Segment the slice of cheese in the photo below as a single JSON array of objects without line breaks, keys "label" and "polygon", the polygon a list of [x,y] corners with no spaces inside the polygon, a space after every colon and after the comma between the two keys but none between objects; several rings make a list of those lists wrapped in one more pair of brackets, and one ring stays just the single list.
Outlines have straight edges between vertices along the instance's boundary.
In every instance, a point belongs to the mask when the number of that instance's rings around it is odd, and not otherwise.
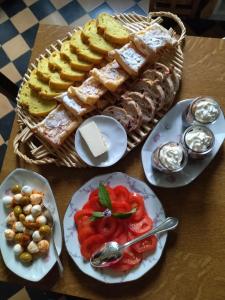
[{"label": "slice of cheese", "polygon": [[108,151],[106,144],[105,144],[102,136],[101,133],[96,124],[94,121],[92,121],[87,124],[83,125],[79,130],[80,133],[83,138],[88,146],[91,152],[94,157],[97,157],[103,154]]}]

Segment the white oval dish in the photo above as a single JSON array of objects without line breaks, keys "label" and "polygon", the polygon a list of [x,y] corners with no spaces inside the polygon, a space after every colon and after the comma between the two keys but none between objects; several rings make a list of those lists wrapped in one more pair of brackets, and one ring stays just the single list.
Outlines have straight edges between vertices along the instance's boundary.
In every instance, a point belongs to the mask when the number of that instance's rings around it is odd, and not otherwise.
[{"label": "white oval dish", "polygon": [[225,126],[224,117],[222,110],[219,117],[214,124],[206,126],[211,129],[215,136],[215,143],[212,152],[208,157],[201,160],[196,160],[190,159],[185,168],[181,172],[168,175],[153,169],[151,159],[153,151],[160,145],[168,141],[173,141],[177,142],[181,140],[181,137],[186,127],[183,127],[182,114],[187,108],[193,99],[187,99],[179,102],[165,115],[153,130],[147,139],[142,149],[141,155],[142,157],[142,163],[145,174],[150,184],[161,187],[172,188],[184,186],[193,181],[196,177],[200,175],[203,171],[213,159],[219,150],[224,140],[225,134]]},{"label": "white oval dish", "polygon": [[78,154],[82,160],[91,166],[100,167],[107,167],[112,165],[119,161],[124,154],[126,150],[127,146],[127,135],[125,130],[121,124],[118,121],[111,117],[100,115],[96,115],[84,121],[81,126],[82,126],[92,121],[94,121],[98,127],[108,147],[108,152],[96,158],[94,158],[85,142],[82,138],[78,128],[75,135],[75,148]]},{"label": "white oval dish", "polygon": [[[27,280],[35,282],[40,281],[52,268],[56,262],[56,260],[53,243],[52,236],[50,242],[50,247],[48,255],[42,258],[38,258],[31,264],[26,265],[21,263],[15,256],[13,250],[13,246],[9,244],[6,240],[4,236],[4,231],[6,228],[6,218],[8,214],[9,210],[4,208],[2,201],[0,201],[0,212],[1,220],[0,232],[1,236],[0,241],[0,246],[3,259],[7,267],[13,272],[17,275]],[[37,190],[41,191],[45,194],[44,201],[45,206],[49,209],[53,217],[55,222],[54,233],[54,239],[58,253],[60,255],[62,248],[62,237],[60,221],[56,204],[54,197],[49,184],[47,180],[42,176],[32,171],[24,169],[16,169],[8,175],[2,183],[0,187],[0,199],[9,191],[12,186],[16,184],[25,185],[29,185],[33,188]]]},{"label": "white oval dish", "polygon": [[158,236],[157,248],[155,252],[146,256],[138,267],[121,275],[110,270],[102,269],[94,269],[90,264],[90,263],[84,260],[80,252],[80,247],[76,229],[73,218],[75,212],[81,208],[87,200],[89,194],[93,189],[97,188],[100,182],[103,182],[111,186],[122,185],[126,186],[131,191],[143,194],[146,210],[152,219],[155,227],[165,219],[165,212],[159,200],[152,190],[143,182],[119,172],[115,173],[113,173],[95,177],[82,186],[73,196],[71,201],[66,211],[63,222],[65,242],[67,250],[72,259],[81,271],[99,281],[110,284],[127,282],[135,280],[141,277],[152,268],[157,263],[160,258],[167,239],[167,232]]}]

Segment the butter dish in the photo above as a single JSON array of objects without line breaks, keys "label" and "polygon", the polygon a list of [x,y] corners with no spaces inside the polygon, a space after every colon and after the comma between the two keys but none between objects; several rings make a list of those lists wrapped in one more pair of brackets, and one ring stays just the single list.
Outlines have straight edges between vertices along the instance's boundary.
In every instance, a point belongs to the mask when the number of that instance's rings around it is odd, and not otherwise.
[{"label": "butter dish", "polygon": [[[91,166],[98,167],[106,167],[110,166],[114,164],[122,158],[127,148],[127,135],[125,130],[121,124],[118,121],[111,117],[100,115],[95,116],[91,117],[83,122],[80,126],[76,132],[75,137],[75,149],[77,153],[84,162]],[[91,153],[90,149],[90,145],[88,146],[81,134],[81,128],[86,125],[94,122],[101,134],[103,140],[106,145],[107,149],[103,154],[96,157]],[[94,141],[92,147],[100,147]],[[95,133],[97,131],[93,130],[94,132],[90,131],[90,135]],[[90,140],[95,140],[91,136],[90,136]]]}]

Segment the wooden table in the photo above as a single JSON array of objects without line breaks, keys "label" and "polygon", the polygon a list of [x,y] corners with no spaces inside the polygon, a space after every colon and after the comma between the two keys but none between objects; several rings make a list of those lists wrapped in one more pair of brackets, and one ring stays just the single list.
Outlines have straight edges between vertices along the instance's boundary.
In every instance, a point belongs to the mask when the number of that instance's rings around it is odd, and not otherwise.
[{"label": "wooden table", "polygon": [[[90,299],[152,299],[156,300],[195,299],[214,300],[225,299],[225,270],[224,266],[225,250],[225,201],[224,197],[225,191],[224,186],[225,180],[224,147],[222,147],[214,160],[199,178],[186,187],[173,189],[152,188],[162,202],[167,215],[179,217],[180,223],[178,229],[170,233],[167,242],[164,253],[157,266],[136,282],[114,286],[106,285],[98,282],[80,272],[71,260],[64,247],[62,254],[62,259],[65,269],[64,278],[59,278],[56,266],[41,282],[32,285],[45,289]],[[211,95],[217,99],[225,111],[225,41],[217,39],[187,37],[184,52],[185,57],[183,78],[178,100],[199,95]],[[129,154],[120,162],[113,167],[105,169],[74,169],[52,166],[36,167],[32,165],[28,165],[14,156],[12,144],[18,127],[15,122],[12,132],[0,177],[1,180],[17,167],[23,167],[37,171],[48,179],[57,201],[60,216],[62,221],[67,206],[73,193],[88,180],[97,174],[102,174],[108,172],[121,171],[146,182],[140,159],[141,145]],[[32,56],[32,60],[47,46],[57,38],[63,37],[69,28],[63,27],[41,25],[37,37]],[[7,270],[0,257],[0,280],[21,283],[25,285],[32,284],[22,280]]]}]

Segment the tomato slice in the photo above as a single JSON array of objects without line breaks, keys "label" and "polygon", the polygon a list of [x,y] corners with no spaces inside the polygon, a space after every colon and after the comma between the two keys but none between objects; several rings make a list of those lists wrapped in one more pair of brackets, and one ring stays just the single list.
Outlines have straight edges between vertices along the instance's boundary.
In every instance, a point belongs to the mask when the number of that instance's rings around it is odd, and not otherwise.
[{"label": "tomato slice", "polygon": [[[157,244],[157,239],[155,235],[152,236],[137,243],[130,247],[138,253],[153,252],[155,251]],[[129,240],[134,239],[136,236],[130,232],[129,231],[128,236]]]},{"label": "tomato slice", "polygon": [[135,251],[131,251],[133,250],[129,248],[124,251],[124,255],[122,259],[122,261],[125,265],[126,264],[130,265],[135,266],[140,263],[142,259],[142,255],[139,254],[134,252]]},{"label": "tomato slice", "polygon": [[109,187],[110,186],[105,186],[109,194],[109,195],[111,202],[116,200],[116,196],[114,192],[113,188]]},{"label": "tomato slice", "polygon": [[90,218],[92,214],[92,210],[90,209],[82,209],[78,211],[74,214],[74,220],[76,225],[79,226],[79,224],[81,224],[84,220],[86,221]]},{"label": "tomato slice", "polygon": [[136,212],[131,216],[131,220],[135,222],[138,221],[140,221],[143,217],[145,213],[144,201],[142,196],[136,193],[131,193],[130,196],[129,201],[131,205],[131,208],[136,208]]},{"label": "tomato slice", "polygon": [[118,220],[116,218],[112,217],[106,217],[99,219],[95,221],[94,221],[96,228],[96,229],[98,233],[103,235],[104,237],[108,239],[111,238],[117,229],[118,224]]},{"label": "tomato slice", "polygon": [[128,232],[127,226],[127,222],[126,220],[122,220],[118,219],[117,221],[118,225],[116,230],[113,235],[113,238],[117,238],[118,237],[122,234],[126,234],[127,236],[127,230]]},{"label": "tomato slice", "polygon": [[88,260],[90,259],[91,255],[99,249],[105,242],[105,241],[104,237],[100,234],[95,234],[84,240],[81,244],[81,254]]},{"label": "tomato slice", "polygon": [[96,232],[92,226],[91,225],[88,225],[84,226],[79,226],[78,229],[78,238],[80,243],[81,243],[86,239],[95,234],[96,234]]},{"label": "tomato slice", "polygon": [[123,200],[119,201],[113,201],[112,204],[112,208],[113,212],[129,212],[131,209],[131,205],[130,203]]},{"label": "tomato slice", "polygon": [[134,252],[130,249],[129,248],[125,250],[123,257],[119,262],[112,266],[114,270],[116,270],[120,272],[123,272],[128,271],[133,268],[137,266],[141,261],[142,260],[142,256],[139,254]]},{"label": "tomato slice", "polygon": [[141,220],[137,222],[133,222],[129,223],[128,228],[130,231],[136,235],[138,235],[143,234],[152,229],[152,221],[146,214]]},{"label": "tomato slice", "polygon": [[89,195],[88,201],[87,202],[83,207],[83,209],[90,209],[94,211],[102,211],[102,207],[99,201],[98,193],[98,189],[96,189],[92,191]]},{"label": "tomato slice", "polygon": [[126,187],[121,185],[119,185],[113,188],[115,189],[113,189],[116,199],[114,200],[119,201],[128,201],[130,193]]}]

